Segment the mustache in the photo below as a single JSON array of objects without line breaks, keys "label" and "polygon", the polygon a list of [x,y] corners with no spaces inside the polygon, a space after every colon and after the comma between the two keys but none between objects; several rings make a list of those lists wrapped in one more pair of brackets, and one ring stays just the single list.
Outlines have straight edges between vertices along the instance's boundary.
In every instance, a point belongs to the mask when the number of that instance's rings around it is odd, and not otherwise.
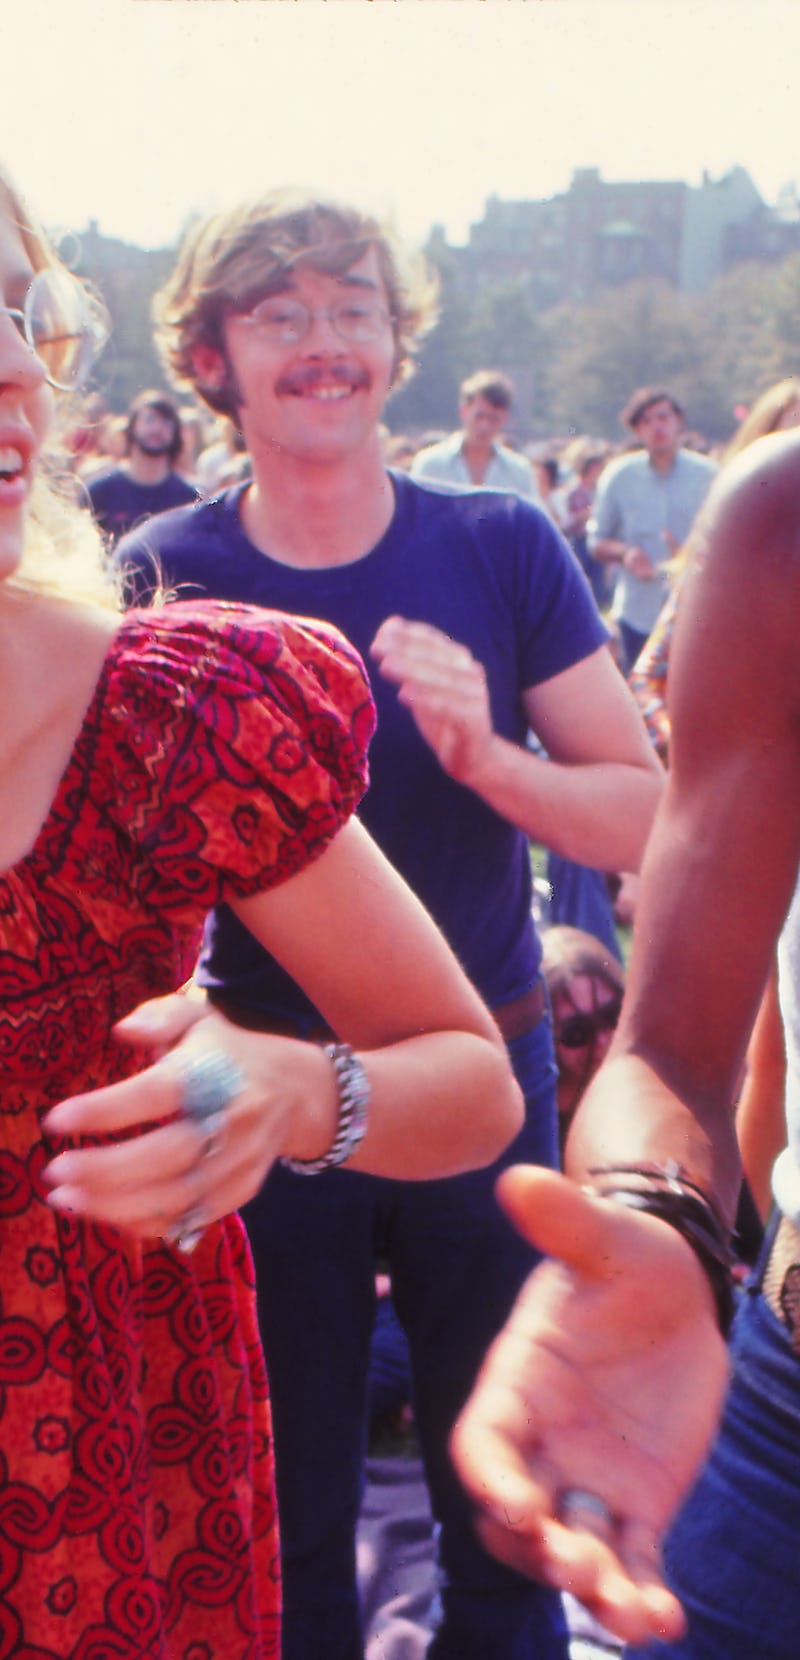
[{"label": "mustache", "polygon": [[278,393],[294,393],[310,391],[321,385],[333,385],[340,384],[350,389],[362,389],[368,386],[369,378],[362,366],[337,363],[325,367],[315,364],[306,365],[287,372],[279,378],[275,388]]}]

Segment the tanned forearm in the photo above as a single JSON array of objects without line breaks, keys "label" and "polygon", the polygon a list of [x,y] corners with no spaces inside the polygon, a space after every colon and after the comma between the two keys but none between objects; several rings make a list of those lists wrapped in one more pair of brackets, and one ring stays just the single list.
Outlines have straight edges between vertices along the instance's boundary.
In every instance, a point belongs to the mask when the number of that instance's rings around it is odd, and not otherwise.
[{"label": "tanned forearm", "polygon": [[592,1183],[592,1173],[603,1167],[619,1168],[626,1165],[665,1167],[672,1163],[713,1198],[729,1226],[733,1225],[741,1177],[741,1168],[731,1103],[718,1098],[693,1099],[691,1107],[641,1054],[617,1053],[610,1057],[585,1094],[571,1126],[565,1161],[567,1173],[580,1183]]}]

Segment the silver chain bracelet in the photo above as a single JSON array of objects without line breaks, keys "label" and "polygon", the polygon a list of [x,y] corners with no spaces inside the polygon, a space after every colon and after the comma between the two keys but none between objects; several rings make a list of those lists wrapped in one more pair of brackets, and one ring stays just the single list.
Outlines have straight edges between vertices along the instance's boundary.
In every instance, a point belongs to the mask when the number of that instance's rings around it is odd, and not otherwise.
[{"label": "silver chain bracelet", "polygon": [[369,1080],[362,1064],[347,1044],[326,1045],[323,1051],[333,1066],[337,1088],[339,1109],[336,1130],[333,1141],[325,1154],[315,1160],[307,1161],[285,1158],[280,1161],[286,1168],[299,1175],[314,1175],[342,1164],[354,1154],[364,1137],[368,1123],[368,1111],[371,1092]]}]

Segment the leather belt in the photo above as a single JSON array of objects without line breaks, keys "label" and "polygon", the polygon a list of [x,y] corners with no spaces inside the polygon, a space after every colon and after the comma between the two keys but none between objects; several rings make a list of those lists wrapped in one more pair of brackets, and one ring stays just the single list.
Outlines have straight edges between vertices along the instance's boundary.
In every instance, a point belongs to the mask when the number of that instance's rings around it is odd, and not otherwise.
[{"label": "leather belt", "polygon": [[535,1028],[548,1010],[548,1002],[544,981],[540,977],[531,988],[514,999],[492,1010],[494,1020],[506,1042],[510,1042],[524,1035]]},{"label": "leather belt", "polygon": [[[275,1035],[287,1036],[322,1044],[336,1040],[332,1030],[321,1023],[304,1025],[301,1017],[296,1021],[277,1018],[253,1009],[243,1007],[215,991],[208,995],[214,1007],[233,1023],[248,1030],[269,1032]],[[548,1002],[544,981],[540,978],[530,989],[511,1000],[492,1010],[494,1020],[506,1042],[510,1042],[534,1029],[548,1010]]]},{"label": "leather belt", "polygon": [[786,1328],[794,1352],[800,1357],[800,1229],[786,1217],[782,1217],[776,1229],[763,1274],[761,1289],[765,1301]]}]

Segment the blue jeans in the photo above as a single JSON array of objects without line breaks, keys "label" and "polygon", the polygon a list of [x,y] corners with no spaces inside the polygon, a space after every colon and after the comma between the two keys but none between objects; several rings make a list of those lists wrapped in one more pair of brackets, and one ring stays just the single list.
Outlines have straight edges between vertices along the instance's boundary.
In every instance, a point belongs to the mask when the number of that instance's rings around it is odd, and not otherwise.
[{"label": "blue jeans", "polygon": [[548,1020],[509,1046],[527,1106],[526,1123],[510,1149],[491,1168],[436,1182],[400,1183],[339,1169],[308,1179],[277,1167],[244,1213],[256,1263],[260,1321],[272,1396],[284,1588],[283,1660],[361,1660],[363,1648],[355,1569],[355,1534],[363,1483],[367,1383],[377,1254],[389,1259],[396,1307],[409,1339],[416,1420],[439,1536],[441,1620],[429,1654],[443,1660],[564,1660],[568,1649],[559,1597],[502,1567],[482,1550],[474,1532],[469,1504],[452,1469],[446,1447],[451,1426],[467,1396],[487,1346],[499,1329],[536,1257],[502,1216],[492,1191],[499,1171],[511,1162],[557,1163],[557,1137],[551,1032]]},{"label": "blue jeans", "polygon": [[623,672],[627,677],[633,668],[649,637],[648,633],[636,629],[618,617],[617,622],[621,651]]},{"label": "blue jeans", "polygon": [[407,1338],[397,1316],[391,1295],[386,1295],[378,1300],[370,1350],[368,1385],[368,1409],[370,1421],[410,1404],[412,1391]]},{"label": "blue jeans", "polygon": [[608,602],[610,585],[609,581],[608,566],[589,553],[586,536],[572,538],[572,547],[589,582],[597,606],[602,611]]},{"label": "blue jeans", "polygon": [[760,1296],[756,1272],[737,1313],[732,1342],[732,1377],[721,1427],[709,1459],[669,1536],[666,1553],[667,1577],[685,1607],[690,1624],[686,1639],[674,1644],[657,1643],[625,1653],[646,1660],[798,1660],[800,1645],[800,1360],[791,1350],[786,1330]]}]

